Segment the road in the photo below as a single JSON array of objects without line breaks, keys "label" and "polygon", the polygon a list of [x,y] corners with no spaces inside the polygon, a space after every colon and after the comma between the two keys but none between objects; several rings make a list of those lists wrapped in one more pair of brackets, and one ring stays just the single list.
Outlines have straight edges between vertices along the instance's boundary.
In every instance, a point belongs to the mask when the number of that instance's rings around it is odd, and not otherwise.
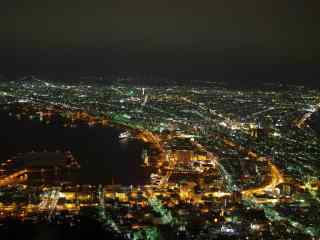
[{"label": "road", "polygon": [[305,126],[305,122],[310,118],[315,111],[317,111],[317,109],[320,109],[320,103],[318,104],[314,106],[313,105],[313,110],[309,112],[305,113],[299,121],[297,121],[296,126],[299,128],[303,128]]},{"label": "road", "polygon": [[245,196],[252,196],[253,194],[257,194],[262,193],[268,191],[273,191],[277,185],[284,182],[283,176],[282,175],[277,167],[273,164],[272,163],[270,169],[271,173],[271,178],[269,182],[262,186],[261,186],[254,188],[249,189],[242,191],[242,194]]},{"label": "road", "polygon": [[27,169],[24,169],[4,177],[0,179],[0,187],[4,187],[5,186],[19,183],[25,180],[27,180],[26,179],[25,175],[29,172],[28,171]]}]

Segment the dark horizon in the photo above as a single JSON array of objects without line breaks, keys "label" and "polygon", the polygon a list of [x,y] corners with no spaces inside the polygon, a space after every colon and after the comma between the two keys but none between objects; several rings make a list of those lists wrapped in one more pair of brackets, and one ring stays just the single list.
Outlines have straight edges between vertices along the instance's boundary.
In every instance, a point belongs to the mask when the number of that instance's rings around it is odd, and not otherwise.
[{"label": "dark horizon", "polygon": [[130,3],[126,1],[112,1],[91,3],[81,3],[77,1],[64,2],[60,1],[48,2],[33,0],[26,3],[19,1],[1,2],[0,29],[1,36],[0,43],[0,73],[13,78],[22,74],[67,74],[71,73],[90,74],[105,74],[123,72],[132,72],[161,74],[179,78],[196,78],[204,80],[249,81],[281,81],[290,83],[315,84],[320,77],[320,49],[319,45],[320,35],[318,29],[320,18],[316,11],[318,4],[314,2],[272,0],[267,2],[245,1],[204,1],[198,4],[192,1],[169,1],[153,2],[141,0]]},{"label": "dark horizon", "polygon": [[72,81],[85,76],[102,76],[107,79],[111,76],[144,76],[143,80],[149,79],[159,80],[163,79],[182,82],[187,80],[217,82],[224,82],[238,85],[271,83],[294,84],[310,86],[320,86],[320,64],[287,64],[280,63],[276,64],[232,63],[227,64],[219,63],[193,63],[180,57],[181,61],[168,58],[165,56],[148,62],[142,58],[135,58],[135,54],[125,57],[113,55],[112,60],[100,55],[90,56],[84,56],[83,52],[76,52],[76,54],[61,56],[56,52],[53,56],[44,51],[42,53],[38,51],[39,55],[34,54],[17,58],[13,57],[8,57],[6,62],[1,64],[0,75],[2,75],[4,80],[15,80],[22,77],[30,75],[41,76],[53,80],[67,80],[70,76]]}]

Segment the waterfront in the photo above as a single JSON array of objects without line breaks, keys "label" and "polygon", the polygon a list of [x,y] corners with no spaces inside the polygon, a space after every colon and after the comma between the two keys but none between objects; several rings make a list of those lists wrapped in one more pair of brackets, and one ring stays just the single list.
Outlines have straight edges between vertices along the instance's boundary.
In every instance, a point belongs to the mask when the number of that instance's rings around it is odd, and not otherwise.
[{"label": "waterfront", "polygon": [[75,128],[65,128],[58,123],[50,125],[36,120],[26,119],[19,120],[14,116],[9,117],[8,112],[2,111],[0,114],[1,121],[0,132],[0,143],[2,147],[0,158],[3,161],[13,157],[18,153],[25,155],[31,151],[38,152],[46,151],[51,152],[70,150],[75,158],[80,162],[81,167],[78,172],[73,174],[73,182],[81,184],[104,184],[143,185],[148,177],[141,166],[142,162],[142,157],[143,143],[133,139],[129,139],[125,141],[119,141],[118,137],[120,130],[110,127],[105,128],[97,127],[79,126]]}]

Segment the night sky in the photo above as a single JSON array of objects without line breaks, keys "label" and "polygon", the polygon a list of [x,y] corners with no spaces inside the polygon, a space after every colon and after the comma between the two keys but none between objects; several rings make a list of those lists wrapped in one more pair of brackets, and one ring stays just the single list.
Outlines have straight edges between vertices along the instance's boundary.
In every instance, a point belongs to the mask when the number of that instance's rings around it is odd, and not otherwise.
[{"label": "night sky", "polygon": [[269,78],[285,78],[297,80],[315,81],[320,75],[319,65],[320,61],[320,22],[319,5],[317,1],[289,0],[272,0],[264,1],[242,0],[205,0],[199,1],[183,0],[160,1],[150,0],[58,1],[31,0],[27,1],[1,1],[0,34],[1,72],[5,73],[58,71],[65,72],[84,72],[97,73],[123,71],[145,72],[190,73],[194,76],[232,79]]}]

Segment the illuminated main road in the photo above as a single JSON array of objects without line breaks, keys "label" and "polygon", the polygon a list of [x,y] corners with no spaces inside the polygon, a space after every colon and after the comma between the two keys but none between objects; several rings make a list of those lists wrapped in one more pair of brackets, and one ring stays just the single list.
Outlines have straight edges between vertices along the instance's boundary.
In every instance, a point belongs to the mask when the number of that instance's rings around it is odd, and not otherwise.
[{"label": "illuminated main road", "polygon": [[312,111],[309,111],[303,115],[301,119],[297,121],[296,125],[298,128],[302,128],[304,127],[307,120],[311,117],[313,113],[317,111],[319,108],[320,110],[320,103],[314,106],[312,106]]},{"label": "illuminated main road", "polygon": [[271,164],[270,170],[271,172],[271,178],[269,182],[264,185],[258,187],[245,190],[241,192],[244,196],[251,196],[254,194],[260,194],[264,192],[271,191],[273,191],[277,185],[284,182],[283,176],[282,175],[278,169],[274,164]]},{"label": "illuminated main road", "polygon": [[4,187],[4,186],[16,184],[26,180],[27,178],[27,173],[31,171],[26,170],[28,169],[24,169],[17,172],[11,174],[2,178],[0,178],[0,187]]}]

